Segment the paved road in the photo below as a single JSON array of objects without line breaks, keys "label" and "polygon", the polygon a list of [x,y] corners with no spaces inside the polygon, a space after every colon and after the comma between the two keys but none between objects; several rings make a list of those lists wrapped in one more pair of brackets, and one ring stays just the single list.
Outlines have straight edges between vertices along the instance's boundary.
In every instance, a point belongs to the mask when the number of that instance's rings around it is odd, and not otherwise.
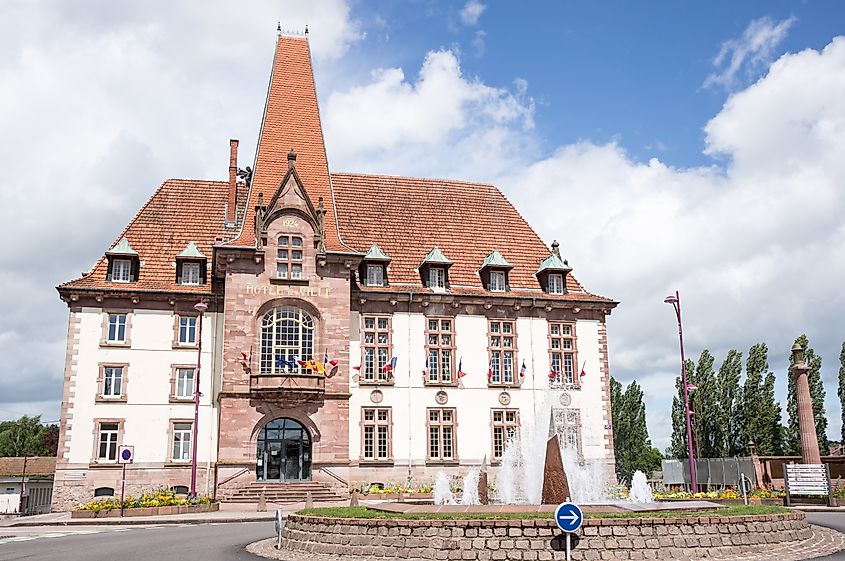
[{"label": "paved road", "polygon": [[[822,526],[836,530],[845,534],[845,513],[841,512],[829,513],[810,512],[806,514],[808,522],[817,525]],[[820,561],[845,561],[845,552],[840,552],[825,557],[817,558]]]},{"label": "paved road", "polygon": [[0,528],[0,559],[7,561],[25,560],[30,561],[163,561],[167,560],[190,561],[256,561],[258,558],[244,551],[246,544],[274,535],[274,522],[251,522],[244,523],[80,528],[66,527]]}]

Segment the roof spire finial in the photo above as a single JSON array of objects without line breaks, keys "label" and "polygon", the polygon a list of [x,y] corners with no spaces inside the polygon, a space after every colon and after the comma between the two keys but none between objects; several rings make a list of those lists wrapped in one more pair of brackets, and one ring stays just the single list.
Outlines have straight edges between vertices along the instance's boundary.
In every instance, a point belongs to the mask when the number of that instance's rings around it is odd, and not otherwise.
[{"label": "roof spire finial", "polygon": [[559,258],[560,258],[559,244],[557,240],[553,240],[552,246],[552,253]]},{"label": "roof spire finial", "polygon": [[304,33],[306,37],[309,35],[309,31],[308,26],[306,23]]},{"label": "roof spire finial", "polygon": [[297,154],[293,148],[291,148],[289,152],[287,157],[289,168],[290,169],[291,169],[295,167]]},{"label": "roof spire finial", "polygon": [[281,34],[282,31],[280,23],[280,20],[277,20],[277,33]]}]

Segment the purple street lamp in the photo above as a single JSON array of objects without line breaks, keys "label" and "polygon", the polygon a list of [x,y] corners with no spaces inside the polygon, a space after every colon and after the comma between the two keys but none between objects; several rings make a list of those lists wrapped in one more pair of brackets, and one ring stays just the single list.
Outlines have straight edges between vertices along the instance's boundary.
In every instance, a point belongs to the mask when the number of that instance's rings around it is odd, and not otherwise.
[{"label": "purple street lamp", "polygon": [[202,336],[202,326],[204,313],[208,308],[208,304],[201,300],[193,307],[198,313],[197,344],[197,363],[194,380],[194,403],[195,407],[194,416],[192,442],[191,478],[190,493],[191,498],[196,498],[197,459],[198,424],[200,397],[200,379]]},{"label": "purple street lamp", "polygon": [[682,372],[682,380],[684,391],[684,402],[686,426],[687,446],[688,453],[691,485],[694,494],[698,489],[691,426],[691,412],[689,398],[689,391],[696,388],[689,384],[688,385],[683,339],[680,299],[678,290],[674,295],[669,295],[663,301],[672,305],[676,313],[678,324]]}]

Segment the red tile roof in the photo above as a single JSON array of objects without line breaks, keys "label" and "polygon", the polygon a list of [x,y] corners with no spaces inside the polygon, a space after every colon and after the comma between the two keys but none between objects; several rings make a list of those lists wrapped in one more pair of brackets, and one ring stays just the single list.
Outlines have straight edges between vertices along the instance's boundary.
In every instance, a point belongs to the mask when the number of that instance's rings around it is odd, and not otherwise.
[{"label": "red tile roof", "polygon": [[[34,458],[30,457],[26,459],[26,476],[51,476],[55,473],[56,461],[56,457],[44,457]],[[0,477],[19,477],[23,475],[23,471],[24,457],[2,457],[0,460]]]},{"label": "red tile roof", "polygon": [[271,200],[288,170],[288,154],[292,148],[297,154],[296,169],[315,208],[321,196],[327,209],[325,240],[327,250],[349,251],[339,241],[335,224],[334,210],[331,205],[331,186],[311,61],[310,49],[306,38],[280,35],[277,42],[262,126],[259,140],[253,180],[246,209],[246,216],[241,234],[226,245],[251,246],[255,244],[254,227],[255,206],[260,192],[265,203]]},{"label": "red tile roof", "polygon": [[195,242],[200,251],[210,258],[215,238],[224,235],[225,211],[228,193],[226,181],[211,181],[172,179],[164,182],[137,214],[112,245],[125,236],[137,252],[142,263],[137,282],[122,284],[107,281],[107,260],[104,254],[90,271],[78,279],[61,284],[58,288],[87,289],[105,289],[135,291],[162,291],[205,294],[211,293],[210,274],[207,283],[201,287],[176,284],[176,269],[174,265],[177,256],[191,241]]}]

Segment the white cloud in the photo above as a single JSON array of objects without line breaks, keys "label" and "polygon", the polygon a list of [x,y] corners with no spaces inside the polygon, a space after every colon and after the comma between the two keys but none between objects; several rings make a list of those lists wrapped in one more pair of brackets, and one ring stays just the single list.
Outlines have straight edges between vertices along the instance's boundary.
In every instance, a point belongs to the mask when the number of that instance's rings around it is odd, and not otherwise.
[{"label": "white cloud", "polygon": [[477,25],[480,17],[487,7],[485,4],[483,4],[477,0],[468,0],[460,12],[460,18],[464,25],[471,26]]},{"label": "white cloud", "polygon": [[734,89],[740,82],[739,74],[744,68],[746,77],[750,78],[770,63],[773,57],[775,50],[785,38],[790,28],[795,22],[797,18],[791,17],[777,23],[767,16],[752,21],[740,37],[723,42],[719,52],[713,61],[716,71],[708,76],[704,83],[704,87],[720,86],[729,90]]}]

